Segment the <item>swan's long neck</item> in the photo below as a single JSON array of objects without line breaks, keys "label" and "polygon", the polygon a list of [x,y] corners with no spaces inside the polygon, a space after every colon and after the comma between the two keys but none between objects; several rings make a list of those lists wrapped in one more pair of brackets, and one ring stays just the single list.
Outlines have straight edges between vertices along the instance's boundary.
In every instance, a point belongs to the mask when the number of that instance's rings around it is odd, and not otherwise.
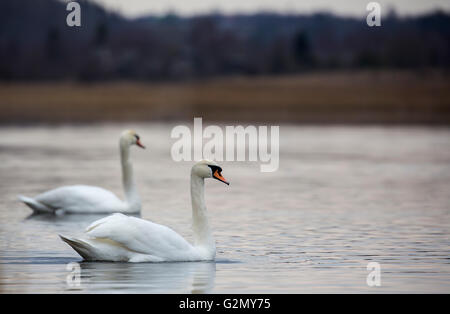
[{"label": "swan's long neck", "polygon": [[210,229],[207,216],[207,211],[204,198],[204,179],[194,174],[191,174],[191,189],[192,211],[193,228],[194,236],[194,245],[204,247],[209,250],[213,254],[215,254],[215,242]]},{"label": "swan's long neck", "polygon": [[129,156],[129,145],[124,143],[120,142],[121,165],[122,167],[122,181],[126,199],[126,202],[128,206],[128,211],[133,212],[138,212],[141,208],[141,203],[134,179],[133,168]]}]

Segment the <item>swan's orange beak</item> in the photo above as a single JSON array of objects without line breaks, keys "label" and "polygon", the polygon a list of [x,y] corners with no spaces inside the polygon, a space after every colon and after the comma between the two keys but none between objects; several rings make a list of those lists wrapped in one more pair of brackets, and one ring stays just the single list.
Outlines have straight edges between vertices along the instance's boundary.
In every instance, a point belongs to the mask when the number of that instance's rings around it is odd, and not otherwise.
[{"label": "swan's orange beak", "polygon": [[213,175],[214,178],[220,181],[221,181],[226,184],[229,185],[230,183],[226,181],[226,180],[221,174],[218,170],[216,170]]},{"label": "swan's orange beak", "polygon": [[140,139],[137,139],[136,144],[138,146],[144,149],[147,148],[141,143]]}]

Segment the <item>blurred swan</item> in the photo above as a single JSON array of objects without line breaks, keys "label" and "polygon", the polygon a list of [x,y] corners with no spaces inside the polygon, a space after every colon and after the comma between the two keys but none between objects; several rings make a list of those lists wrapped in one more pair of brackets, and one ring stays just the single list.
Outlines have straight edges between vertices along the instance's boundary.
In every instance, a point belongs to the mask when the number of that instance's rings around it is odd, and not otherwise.
[{"label": "blurred swan", "polygon": [[84,239],[78,239],[60,235],[61,239],[67,243],[85,260],[92,261],[153,262],[214,260],[216,251],[215,244],[208,222],[204,196],[204,178],[213,178],[223,182],[229,184],[221,174],[222,168],[212,161],[203,160],[193,166],[191,172],[191,191],[194,244],[190,244],[181,236],[170,228],[142,219],[128,216],[118,213],[93,222],[85,231],[88,237]]},{"label": "blurred swan", "polygon": [[40,194],[33,198],[20,195],[18,196],[19,200],[23,202],[36,213],[54,213],[58,210],[64,210],[65,213],[87,214],[120,212],[127,213],[139,213],[141,209],[141,201],[135,184],[132,165],[129,156],[129,150],[132,145],[136,145],[142,148],[146,148],[142,144],[138,135],[132,130],[126,130],[121,134],[119,142],[122,170],[122,176],[123,186],[126,198],[125,201],[120,200],[116,195],[109,191],[99,187],[83,185],[64,186]]}]

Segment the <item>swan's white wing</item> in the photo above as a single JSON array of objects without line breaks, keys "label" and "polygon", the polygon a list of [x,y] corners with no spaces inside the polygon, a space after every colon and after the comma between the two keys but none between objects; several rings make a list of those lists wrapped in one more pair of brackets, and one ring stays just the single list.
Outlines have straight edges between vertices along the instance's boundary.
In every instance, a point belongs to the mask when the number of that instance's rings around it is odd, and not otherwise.
[{"label": "swan's white wing", "polygon": [[184,260],[196,260],[201,259],[196,249],[192,246],[180,235],[168,227],[150,222],[146,220],[121,214],[115,214],[96,221],[87,228],[86,232],[89,237],[96,239],[106,239],[111,240],[117,243],[131,251],[138,253],[157,257],[164,261],[179,260],[181,255]]},{"label": "swan's white wing", "polygon": [[73,186],[65,186],[45,192],[35,197],[34,199],[47,206],[56,209],[63,209],[68,212],[79,213],[93,213],[122,211],[126,204],[110,191],[95,186],[77,185]]}]

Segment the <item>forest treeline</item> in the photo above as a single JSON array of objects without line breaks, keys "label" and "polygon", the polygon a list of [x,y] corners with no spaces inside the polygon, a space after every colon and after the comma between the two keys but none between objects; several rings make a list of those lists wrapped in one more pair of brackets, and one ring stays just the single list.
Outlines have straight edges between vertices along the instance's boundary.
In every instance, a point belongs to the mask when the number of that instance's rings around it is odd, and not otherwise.
[{"label": "forest treeline", "polygon": [[364,18],[346,18],[327,13],[304,15],[284,15],[269,13],[262,13],[251,15],[229,15],[213,14],[191,17],[181,17],[171,14],[161,17],[150,16],[137,19],[127,19],[86,1],[79,1],[82,9],[82,27],[67,27],[66,22],[67,11],[65,3],[55,0],[1,0],[0,5],[0,81],[65,79],[87,81],[123,79],[138,80],[182,80],[217,76],[238,75],[246,76],[300,73],[320,70],[374,68],[393,68],[406,69],[435,68],[448,69],[450,65],[450,15],[441,11],[413,17],[399,17],[392,12],[382,17],[382,27],[368,27]]}]

